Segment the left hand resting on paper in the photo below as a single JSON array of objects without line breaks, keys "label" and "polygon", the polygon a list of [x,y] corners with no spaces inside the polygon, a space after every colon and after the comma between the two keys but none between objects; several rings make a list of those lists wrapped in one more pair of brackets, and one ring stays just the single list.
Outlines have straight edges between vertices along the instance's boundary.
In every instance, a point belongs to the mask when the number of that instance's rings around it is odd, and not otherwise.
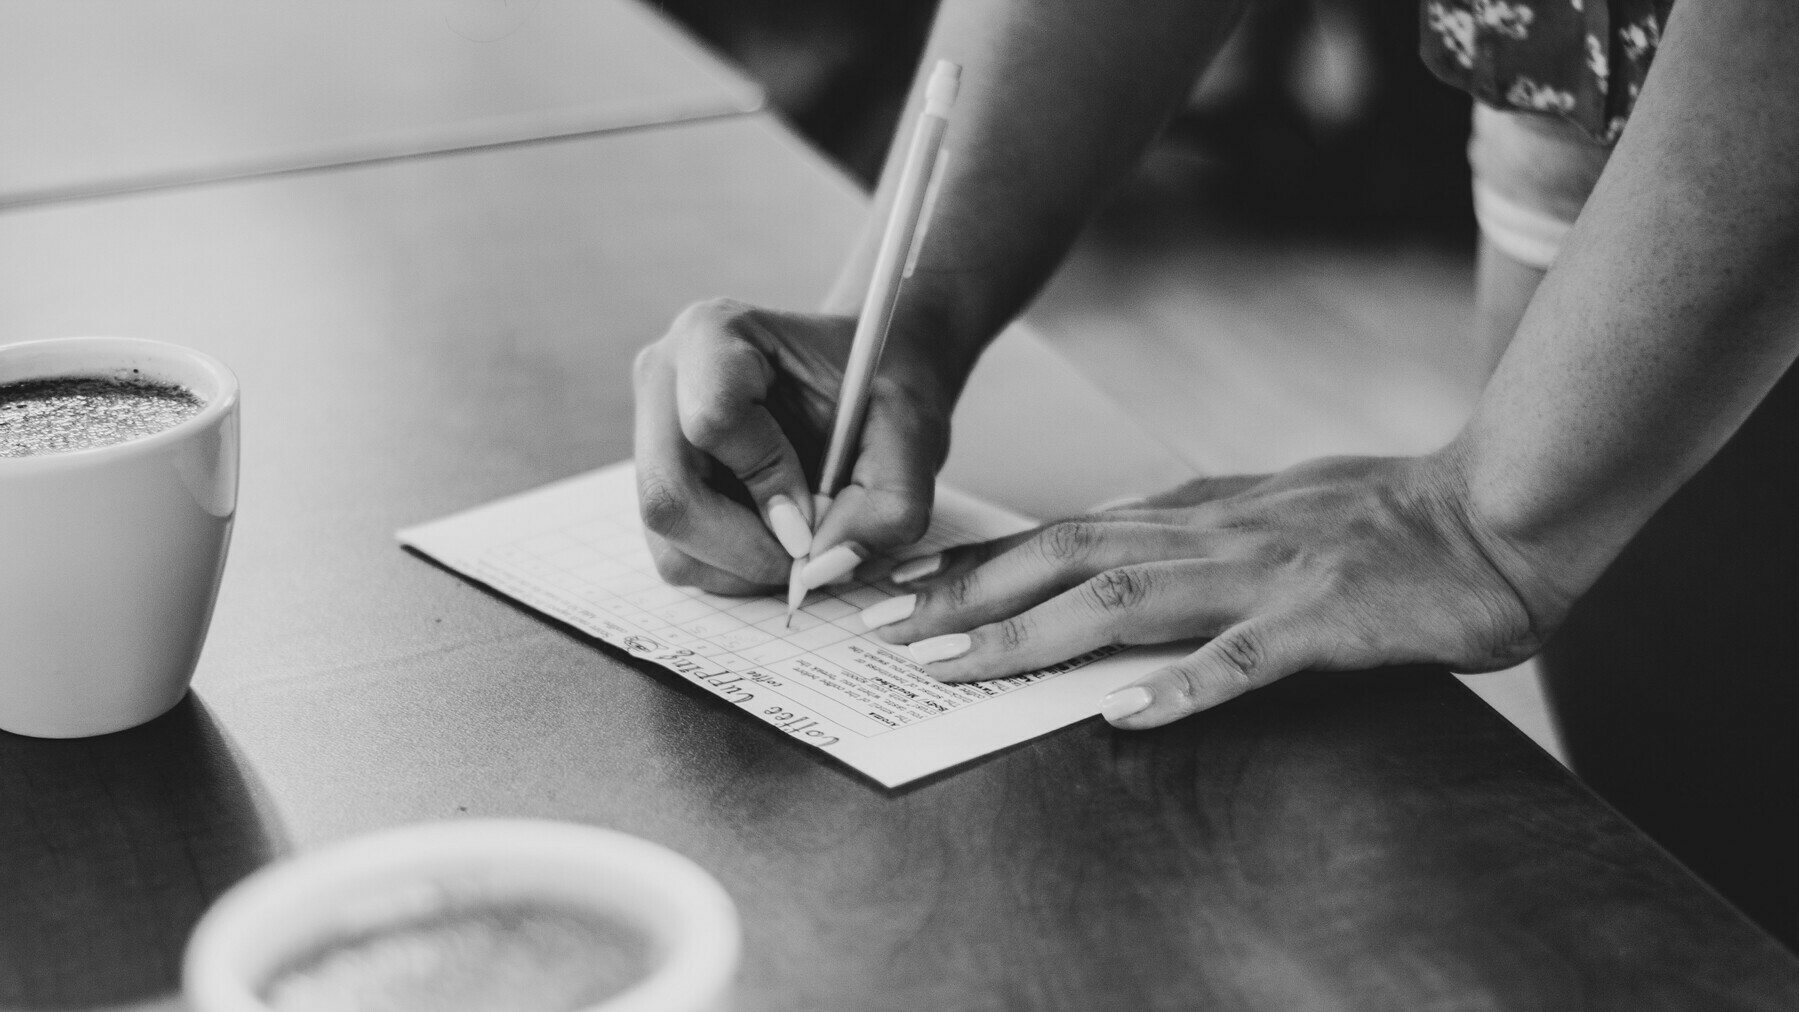
[{"label": "left hand resting on paper", "polygon": [[[1048,525],[1007,539],[950,550],[935,571],[906,585],[917,592],[912,614],[877,630],[886,641],[908,644],[933,676],[948,681],[980,680],[1025,672],[1110,644],[1143,644],[1211,637],[1198,651],[1108,697],[1103,711],[1123,728],[1157,727],[1303,669],[1357,670],[1398,663],[1435,662],[1466,672],[1503,669],[1533,654],[1568,605],[1546,577],[1523,571],[1521,557],[1473,521],[1454,461],[1441,455],[1418,458],[1337,458],[1308,462],[1275,475],[1198,480],[1136,504]],[[871,620],[905,610],[896,600]]]}]

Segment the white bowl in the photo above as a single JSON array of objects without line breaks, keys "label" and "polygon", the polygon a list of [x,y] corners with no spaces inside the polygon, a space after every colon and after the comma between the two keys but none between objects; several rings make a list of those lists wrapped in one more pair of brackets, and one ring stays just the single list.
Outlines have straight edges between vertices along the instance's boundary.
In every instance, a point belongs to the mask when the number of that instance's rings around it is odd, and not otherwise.
[{"label": "white bowl", "polygon": [[266,867],[234,887],[202,918],[189,942],[184,963],[184,991],[195,1012],[271,1012],[258,992],[278,970],[331,941],[421,919],[453,905],[523,901],[589,910],[644,932],[658,956],[646,977],[623,992],[582,1012],[725,1012],[741,949],[741,931],[734,905],[720,884],[694,862],[655,843],[615,831],[547,820],[468,820],[413,825],[355,838]]}]

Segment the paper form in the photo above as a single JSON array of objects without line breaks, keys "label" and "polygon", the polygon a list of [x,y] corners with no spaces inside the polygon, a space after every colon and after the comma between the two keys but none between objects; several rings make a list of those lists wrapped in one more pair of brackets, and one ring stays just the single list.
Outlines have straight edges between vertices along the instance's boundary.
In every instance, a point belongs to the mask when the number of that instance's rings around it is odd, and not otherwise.
[{"label": "paper form", "polygon": [[[1189,648],[1095,652],[1040,671],[986,682],[946,684],[931,678],[899,647],[867,635],[857,615],[863,608],[898,593],[889,587],[857,582],[814,590],[788,629],[784,627],[785,604],[778,596],[733,598],[668,585],[656,573],[638,517],[634,467],[626,461],[399,532],[399,540],[545,614],[673,672],[891,788],[1095,715],[1102,696],[1165,663]],[[1016,514],[941,486],[930,531],[907,555],[1003,536],[1032,526]]]}]

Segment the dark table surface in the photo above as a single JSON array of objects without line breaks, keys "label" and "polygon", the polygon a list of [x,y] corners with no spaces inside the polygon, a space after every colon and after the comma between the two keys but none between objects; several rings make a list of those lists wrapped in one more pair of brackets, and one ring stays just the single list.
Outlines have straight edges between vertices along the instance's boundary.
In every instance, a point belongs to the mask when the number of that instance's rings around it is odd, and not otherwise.
[{"label": "dark table surface", "polygon": [[[1442,671],[1299,677],[1155,733],[1118,734],[1096,719],[907,790],[888,793],[680,682],[549,623],[394,546],[393,529],[624,457],[629,449],[628,359],[685,301],[718,293],[801,308],[819,296],[861,217],[861,197],[767,117],[724,120],[0,212],[0,341],[73,333],[128,333],[180,341],[220,356],[243,377],[245,451],[238,530],[209,644],[188,701],[152,725],[100,739],[55,742],[0,735],[0,1010],[169,1004],[187,928],[217,893],[269,858],[383,826],[457,816],[542,815],[622,829],[675,847],[715,873],[739,903],[747,934],[741,1009],[1788,1009],[1799,1007],[1799,964]],[[954,475],[980,493],[1043,513],[1172,473],[1161,453],[1083,393],[1024,337],[972,395]]]}]

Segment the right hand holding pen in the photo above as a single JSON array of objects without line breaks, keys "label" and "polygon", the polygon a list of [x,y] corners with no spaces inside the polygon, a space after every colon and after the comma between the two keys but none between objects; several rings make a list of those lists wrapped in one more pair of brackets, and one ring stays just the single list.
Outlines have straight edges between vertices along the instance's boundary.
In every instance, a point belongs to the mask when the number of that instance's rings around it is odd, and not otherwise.
[{"label": "right hand holding pen", "polygon": [[793,558],[846,544],[861,557],[916,541],[928,525],[935,475],[947,452],[949,415],[956,391],[941,364],[927,361],[896,327],[874,388],[849,484],[839,493],[823,525],[812,533],[812,482],[828,436],[855,321],[850,317],[779,312],[721,299],[691,305],[676,318],[665,336],[639,353],[635,364],[636,424],[635,449],[640,509],[659,573],[670,582],[725,594],[751,594],[785,586]]}]

